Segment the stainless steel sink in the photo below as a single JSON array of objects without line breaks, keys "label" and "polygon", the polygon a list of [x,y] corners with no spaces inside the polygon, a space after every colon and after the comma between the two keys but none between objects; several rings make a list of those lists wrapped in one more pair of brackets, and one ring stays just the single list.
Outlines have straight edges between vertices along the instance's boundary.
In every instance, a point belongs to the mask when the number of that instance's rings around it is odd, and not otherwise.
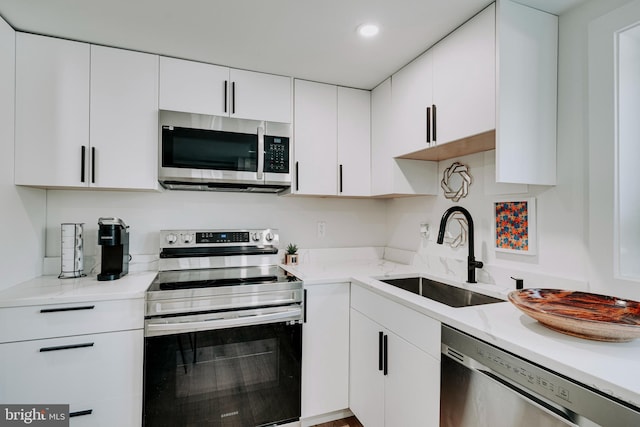
[{"label": "stainless steel sink", "polygon": [[463,307],[503,302],[503,300],[436,281],[421,277],[411,277],[407,278],[380,280],[383,282],[399,288],[452,307]]}]

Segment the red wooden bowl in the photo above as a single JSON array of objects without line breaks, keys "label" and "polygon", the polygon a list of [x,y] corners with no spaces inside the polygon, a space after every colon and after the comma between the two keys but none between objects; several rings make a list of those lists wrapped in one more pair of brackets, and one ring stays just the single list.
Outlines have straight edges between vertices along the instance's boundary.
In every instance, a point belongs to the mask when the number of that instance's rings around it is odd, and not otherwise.
[{"label": "red wooden bowl", "polygon": [[546,289],[539,289],[535,288],[516,291],[512,291],[508,296],[509,301],[526,314],[530,316],[549,328],[565,334],[592,340],[614,342],[626,342],[640,337],[640,303],[632,300],[602,295],[568,290]]}]

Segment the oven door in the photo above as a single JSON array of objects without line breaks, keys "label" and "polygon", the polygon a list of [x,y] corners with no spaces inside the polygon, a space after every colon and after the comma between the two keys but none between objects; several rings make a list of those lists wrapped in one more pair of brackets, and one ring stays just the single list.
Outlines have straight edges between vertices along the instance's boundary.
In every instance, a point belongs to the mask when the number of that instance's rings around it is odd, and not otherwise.
[{"label": "oven door", "polygon": [[301,345],[302,325],[298,322],[280,322],[165,335],[149,336],[145,337],[144,418],[144,427],[165,426],[186,427],[215,426],[256,426],[282,424],[300,419],[301,410]]}]

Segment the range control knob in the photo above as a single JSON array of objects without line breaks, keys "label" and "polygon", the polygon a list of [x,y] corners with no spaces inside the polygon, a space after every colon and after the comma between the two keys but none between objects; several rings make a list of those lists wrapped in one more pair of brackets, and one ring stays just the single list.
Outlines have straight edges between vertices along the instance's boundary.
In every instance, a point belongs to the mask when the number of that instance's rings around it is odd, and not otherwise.
[{"label": "range control knob", "polygon": [[165,239],[168,244],[174,244],[177,242],[178,238],[175,234],[171,233],[171,234],[166,235]]},{"label": "range control knob", "polygon": [[183,243],[188,244],[193,242],[193,235],[191,234],[186,234],[184,235],[183,236]]},{"label": "range control knob", "polygon": [[268,232],[265,237],[266,241],[270,242],[272,241],[274,237],[272,233],[270,232]]},{"label": "range control knob", "polygon": [[254,232],[254,233],[251,234],[251,237],[252,241],[257,242],[261,241],[262,235],[263,234]]}]

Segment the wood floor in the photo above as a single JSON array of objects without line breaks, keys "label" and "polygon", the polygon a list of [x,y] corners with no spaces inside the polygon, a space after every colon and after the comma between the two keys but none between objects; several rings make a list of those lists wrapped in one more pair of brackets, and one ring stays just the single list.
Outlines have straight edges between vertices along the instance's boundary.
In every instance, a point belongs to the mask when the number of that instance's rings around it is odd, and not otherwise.
[{"label": "wood floor", "polygon": [[363,427],[361,423],[357,419],[355,416],[350,417],[325,423],[324,423],[313,426],[314,427]]}]

